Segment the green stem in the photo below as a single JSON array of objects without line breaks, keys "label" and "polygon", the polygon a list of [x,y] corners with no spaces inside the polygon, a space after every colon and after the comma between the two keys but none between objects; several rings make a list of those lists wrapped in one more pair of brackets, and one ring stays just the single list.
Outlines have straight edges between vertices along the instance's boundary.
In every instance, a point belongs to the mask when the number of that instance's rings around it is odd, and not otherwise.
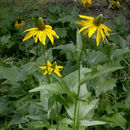
[{"label": "green stem", "polygon": [[49,82],[50,83],[51,83],[50,76],[48,71],[47,60],[45,52],[45,48],[44,45],[41,45],[41,49],[44,60],[45,60],[45,64],[47,68],[47,74]]},{"label": "green stem", "polygon": [[83,48],[83,46],[79,56],[78,61],[78,90],[75,104],[74,115],[74,125],[73,130],[78,130],[78,121],[77,123],[78,119],[77,121],[78,117],[78,100],[80,92],[80,64],[81,56]]}]

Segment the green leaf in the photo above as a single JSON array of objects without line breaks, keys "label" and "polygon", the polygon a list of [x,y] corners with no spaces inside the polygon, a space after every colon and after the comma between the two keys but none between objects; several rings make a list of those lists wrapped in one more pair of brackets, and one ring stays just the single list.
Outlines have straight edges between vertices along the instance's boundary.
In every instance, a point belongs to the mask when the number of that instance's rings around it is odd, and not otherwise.
[{"label": "green leaf", "polygon": [[72,92],[71,92],[65,87],[59,83],[58,82],[56,83],[50,84],[42,85],[29,91],[30,92],[36,92],[40,91],[47,90],[52,93],[55,94],[69,94],[75,96],[76,96],[76,94]]},{"label": "green leaf", "polygon": [[94,110],[98,107],[98,99],[94,99],[96,100],[92,100],[89,104],[86,102],[84,102],[80,101],[79,104],[79,108],[78,119],[91,119],[92,118],[94,114]]},{"label": "green leaf", "polygon": [[73,52],[74,50],[75,45],[73,44],[68,44],[64,45],[60,45],[53,48],[54,49],[61,49],[61,50]]},{"label": "green leaf", "polygon": [[[70,91],[73,92],[77,93],[78,87],[78,70],[77,70],[73,72],[64,77],[63,79],[67,85]],[[84,68],[80,69],[80,78],[83,79],[85,74],[91,72],[91,69],[87,68]]]},{"label": "green leaf", "polygon": [[[47,90],[53,93],[54,94],[69,94],[75,97],[76,97],[75,91],[76,92],[77,92],[77,88],[78,82],[77,83],[78,79],[78,71],[74,71],[76,72],[73,72],[64,77],[62,81],[62,78],[61,81],[55,83],[42,85],[29,91],[30,92],[36,92],[40,91]],[[81,72],[81,79],[83,78],[85,73],[87,73],[91,71],[91,69],[86,68],[82,68],[80,74]]]},{"label": "green leaf", "polygon": [[68,118],[63,118],[61,122],[67,124],[72,125],[73,121],[72,119]]},{"label": "green leaf", "polygon": [[103,119],[109,122],[109,124],[113,126],[113,127],[118,126],[119,126],[123,129],[125,130],[126,126],[126,120],[121,114],[117,112],[117,113],[114,114],[110,117],[104,116]]},{"label": "green leaf", "polygon": [[41,128],[45,128],[43,127],[49,128],[49,122],[47,125],[45,122],[41,121],[31,121],[33,122],[29,123],[29,125],[27,126],[32,127],[36,129]]},{"label": "green leaf", "polygon": [[24,80],[25,78],[20,72],[17,67],[13,66],[14,67],[7,67],[9,68],[5,67],[7,68],[3,67],[0,67],[0,75],[2,75],[2,77],[10,81],[11,82],[15,82]]},{"label": "green leaf", "polygon": [[103,121],[97,121],[91,120],[93,121],[85,120],[80,120],[80,126],[84,126],[88,127],[89,126],[102,125],[107,124],[109,122]]},{"label": "green leaf", "polygon": [[95,71],[93,71],[89,73],[86,75],[85,76],[81,81],[81,84],[83,84],[97,77],[106,73],[115,71],[116,70],[124,68],[122,67],[103,67],[102,69]]},{"label": "green leaf", "polygon": [[56,28],[53,30],[55,30],[59,37],[64,38],[67,36],[67,30],[64,28]]},{"label": "green leaf", "polygon": [[0,97],[0,115],[6,114],[5,113],[8,107],[8,100],[4,97]]},{"label": "green leaf", "polygon": [[116,87],[116,80],[112,78],[110,79],[101,78],[101,81],[100,82],[97,86],[95,90],[96,92],[96,96],[98,96],[102,93],[106,93],[108,91],[113,89],[114,87],[115,85]]}]

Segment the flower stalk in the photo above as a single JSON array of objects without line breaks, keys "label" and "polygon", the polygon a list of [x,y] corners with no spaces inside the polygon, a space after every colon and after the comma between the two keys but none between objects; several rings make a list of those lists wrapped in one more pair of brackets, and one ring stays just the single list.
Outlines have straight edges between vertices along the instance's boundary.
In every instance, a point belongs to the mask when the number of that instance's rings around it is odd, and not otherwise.
[{"label": "flower stalk", "polygon": [[74,111],[74,119],[73,130],[78,130],[78,109],[79,111],[78,106],[78,102],[80,91],[80,66],[81,68],[80,64],[81,58],[83,47],[82,45],[82,48],[80,52],[80,54],[77,61],[78,65],[78,90],[76,98],[75,106]]},{"label": "flower stalk", "polygon": [[47,70],[48,82],[51,83],[51,81],[48,68],[46,55],[45,52],[45,48],[42,44],[41,47],[41,49],[43,57],[45,61],[45,64],[47,68]]}]

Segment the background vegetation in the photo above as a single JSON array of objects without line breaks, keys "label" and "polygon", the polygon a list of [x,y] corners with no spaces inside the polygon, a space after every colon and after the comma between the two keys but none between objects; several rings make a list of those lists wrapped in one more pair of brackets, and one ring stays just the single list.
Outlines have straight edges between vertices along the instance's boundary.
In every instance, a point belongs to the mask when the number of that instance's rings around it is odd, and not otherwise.
[{"label": "background vegetation", "polygon": [[[55,1],[25,0],[20,1],[16,0],[13,4],[11,0],[1,0],[0,3],[0,130],[41,130],[45,129],[54,130],[72,130],[72,120],[74,115],[73,111],[75,102],[75,96],[77,92],[77,58],[82,44],[85,46],[81,58],[81,79],[82,83],[80,92],[79,105],[79,130],[130,130],[130,94],[129,75],[130,59],[129,54],[130,32],[130,17],[129,12],[130,2],[126,0],[120,0],[120,8],[109,9],[109,1],[104,0],[100,1],[93,0],[92,5],[89,9],[87,9],[81,6],[79,0],[78,2],[66,0]],[[45,62],[42,56],[41,49],[41,43],[34,43],[33,39],[28,40],[23,42],[22,40],[24,37],[23,31],[31,27],[35,27],[39,16],[43,18],[47,24],[51,25],[58,35],[59,35],[60,39],[55,39],[54,45],[51,44],[48,38],[45,47],[48,60],[52,62],[57,61],[58,64],[64,66],[62,73],[62,78],[55,77],[57,76],[53,74],[51,78],[52,82],[51,85],[47,83],[47,77],[43,76],[39,66],[42,66]],[[101,13],[104,15],[103,23],[109,27],[112,31],[109,38],[108,36],[109,43],[104,45],[101,40],[99,47],[96,46],[95,35],[90,39],[86,36],[82,36],[77,33],[79,26],[75,24],[79,19],[78,15],[82,14],[95,17]],[[21,28],[14,27],[14,25],[18,18],[18,17],[25,22],[25,26]]]}]

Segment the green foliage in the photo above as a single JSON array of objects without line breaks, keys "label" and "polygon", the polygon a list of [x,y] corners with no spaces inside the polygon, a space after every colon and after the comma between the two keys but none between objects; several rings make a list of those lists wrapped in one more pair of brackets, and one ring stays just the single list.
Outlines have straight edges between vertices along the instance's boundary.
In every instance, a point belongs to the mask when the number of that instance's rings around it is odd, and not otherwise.
[{"label": "green foliage", "polygon": [[[109,18],[109,16],[105,15],[105,20],[110,19],[108,25],[112,30],[108,38],[109,43],[103,45],[102,41],[98,47],[96,46],[95,37],[89,38],[78,33],[78,27],[76,23],[79,14],[87,13],[89,15],[95,13],[92,8],[88,9],[86,12],[74,2],[67,6],[66,0],[55,3],[48,2],[43,4],[34,4],[24,7],[20,6],[3,8],[0,12],[0,89],[0,130],[18,130],[22,129],[27,130],[72,130],[74,125],[74,114],[76,99],[77,101],[77,113],[76,117],[78,130],[89,130],[93,129],[98,130],[118,130],[125,129],[129,130],[130,126],[129,125],[130,104],[129,71],[130,64],[129,51],[130,35],[128,35],[130,31],[129,26],[129,22],[123,13],[114,15],[113,19]],[[48,83],[48,77],[44,76],[39,68],[39,66],[45,65],[45,60],[42,55],[40,42],[34,43],[33,38],[23,42],[22,40],[24,36],[23,31],[28,28],[35,27],[39,16],[43,17],[46,23],[52,26],[60,38],[55,40],[54,46],[50,43],[49,39],[46,40],[45,53],[48,59],[52,64],[55,60],[60,65],[64,66],[61,78],[54,74],[50,75],[51,83]],[[22,18],[25,22],[25,26],[22,29],[13,27],[18,17]],[[77,62],[80,58],[80,92],[77,100],[78,84],[78,67]]]}]

